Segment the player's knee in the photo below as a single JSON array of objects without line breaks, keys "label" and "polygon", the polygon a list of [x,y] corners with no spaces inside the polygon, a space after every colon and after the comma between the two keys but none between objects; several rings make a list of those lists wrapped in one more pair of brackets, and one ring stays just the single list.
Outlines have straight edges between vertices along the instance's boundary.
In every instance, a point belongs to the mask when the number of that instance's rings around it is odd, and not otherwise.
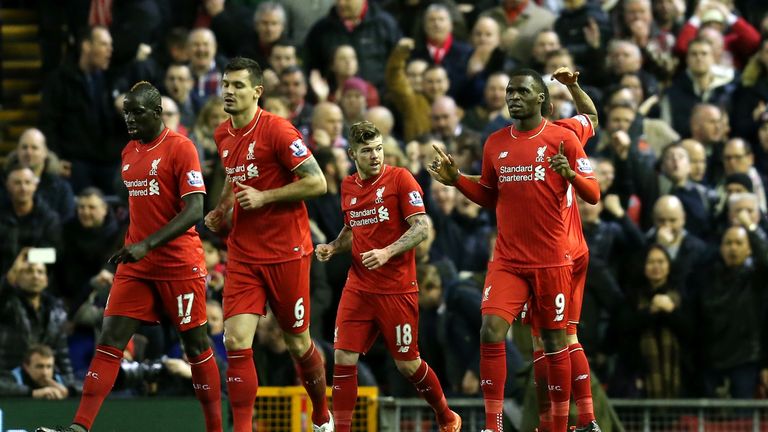
[{"label": "player's knee", "polygon": [[358,361],[359,357],[359,353],[344,350],[336,349],[334,352],[334,360],[335,364],[340,365],[356,365]]},{"label": "player's knee", "polygon": [[567,345],[571,345],[579,343],[578,337],[575,331],[573,332],[568,331],[567,338]]},{"label": "player's knee", "polygon": [[487,314],[483,319],[480,331],[480,338],[482,343],[492,343],[504,341],[507,331],[509,328],[509,324],[501,318]]},{"label": "player's knee", "polygon": [[184,350],[188,357],[197,357],[209,349],[210,345],[207,335],[206,326],[202,326],[182,333],[181,336],[184,346]]},{"label": "player's knee", "polygon": [[548,329],[546,330],[542,329],[542,338],[544,346],[545,353],[552,353],[557,352],[563,349],[567,348],[567,339],[566,334],[564,329]]},{"label": "player's knee", "polygon": [[298,334],[293,334],[285,332],[283,334],[286,345],[289,351],[294,358],[300,358],[310,349],[311,343],[311,338],[308,330]]},{"label": "player's knee", "polygon": [[421,364],[420,358],[415,360],[409,360],[405,361],[395,360],[395,363],[398,370],[404,377],[408,378],[412,376],[418,369]]},{"label": "player's knee", "polygon": [[225,329],[224,340],[225,348],[229,351],[239,350],[251,348],[253,341],[253,335],[250,336],[243,332],[234,331]]}]

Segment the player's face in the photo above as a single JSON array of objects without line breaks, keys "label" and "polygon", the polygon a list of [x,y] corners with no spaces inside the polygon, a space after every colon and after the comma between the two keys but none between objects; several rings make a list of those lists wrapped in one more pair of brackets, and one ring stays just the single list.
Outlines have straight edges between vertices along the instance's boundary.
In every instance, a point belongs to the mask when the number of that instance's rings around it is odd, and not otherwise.
[{"label": "player's face", "polygon": [[254,86],[251,82],[249,74],[247,70],[242,70],[230,71],[225,73],[222,80],[222,96],[224,100],[224,111],[231,115],[239,114],[249,109],[257,102],[263,91],[263,86],[258,85]]},{"label": "player's face", "polygon": [[54,373],[54,357],[44,357],[36,352],[30,358],[28,363],[23,363],[22,365],[25,371],[35,383],[41,386],[47,386],[49,381],[53,379]]},{"label": "player's face", "polygon": [[727,230],[722,239],[720,249],[721,255],[727,267],[738,267],[744,264],[747,258],[751,255],[751,251],[746,230],[741,227],[732,227]]},{"label": "player's face", "polygon": [[668,260],[666,255],[660,250],[654,247],[648,254],[645,263],[645,268],[644,273],[649,282],[653,284],[660,284],[665,282],[669,276],[670,266],[669,260]]},{"label": "player's face", "polygon": [[129,137],[134,140],[141,140],[147,143],[153,139],[158,129],[160,121],[160,112],[156,109],[152,109],[146,105],[144,99],[129,93],[125,98],[123,106],[123,115]]},{"label": "player's face", "polygon": [[102,199],[95,195],[90,195],[77,198],[77,212],[78,220],[84,228],[89,228],[100,227],[103,223],[108,211],[106,203]]},{"label": "player's face", "polygon": [[350,150],[350,156],[354,161],[359,174],[362,179],[373,177],[380,173],[383,165],[384,155],[381,135],[366,143],[354,145]]},{"label": "player's face", "polygon": [[515,76],[510,79],[506,89],[506,101],[510,116],[515,119],[524,119],[529,118],[535,114],[541,112],[541,105],[544,101],[545,97],[544,93],[537,90],[535,80],[529,76]]}]

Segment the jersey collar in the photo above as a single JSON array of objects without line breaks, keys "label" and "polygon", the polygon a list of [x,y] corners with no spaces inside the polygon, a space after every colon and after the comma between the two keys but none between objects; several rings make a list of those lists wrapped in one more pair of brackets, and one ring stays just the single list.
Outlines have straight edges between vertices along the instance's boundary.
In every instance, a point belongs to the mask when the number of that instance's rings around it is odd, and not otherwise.
[{"label": "jersey collar", "polygon": [[513,139],[533,139],[540,135],[544,130],[548,124],[548,119],[543,119],[539,126],[528,131],[520,131],[515,128],[514,124],[510,126],[510,134]]},{"label": "jersey collar", "polygon": [[368,186],[376,184],[383,176],[386,171],[387,171],[388,165],[382,163],[382,169],[378,176],[369,178],[364,180],[360,178],[359,174],[353,178],[357,185],[362,188]]},{"label": "jersey collar", "polygon": [[161,144],[169,133],[170,129],[166,127],[158,136],[155,140],[147,144],[141,144],[140,140],[135,140],[135,151],[138,152],[144,151],[147,152],[152,150]]},{"label": "jersey collar", "polygon": [[256,113],[250,123],[242,128],[236,129],[232,127],[232,121],[230,117],[229,122],[227,127],[227,131],[231,136],[235,137],[239,135],[241,136],[246,135],[251,133],[256,126],[263,112],[263,108],[258,107]]}]

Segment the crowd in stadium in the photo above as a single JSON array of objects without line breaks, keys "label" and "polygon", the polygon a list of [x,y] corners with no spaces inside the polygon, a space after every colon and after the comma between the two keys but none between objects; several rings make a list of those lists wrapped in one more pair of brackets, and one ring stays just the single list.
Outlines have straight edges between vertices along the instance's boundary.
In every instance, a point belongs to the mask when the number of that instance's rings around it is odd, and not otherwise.
[{"label": "crowd in stadium", "polygon": [[[56,399],[76,396],[92,356],[116,266],[106,261],[122,245],[127,224],[127,192],[120,178],[120,153],[128,139],[121,109],[125,93],[138,81],[146,80],[162,90],[163,122],[196,144],[206,186],[205,212],[216,206],[225,178],[212,133],[227,116],[221,96],[223,68],[231,57],[244,56],[257,60],[264,70],[263,109],[288,119],[302,134],[325,176],[328,193],[307,202],[314,244],[330,243],[344,227],[339,185],[353,167],[347,153],[349,125],[366,119],[383,132],[386,164],[407,168],[421,185],[433,230],[416,249],[422,357],[434,368],[448,397],[480,397],[479,336],[483,280],[495,239],[495,214],[430,178],[425,166],[435,158],[435,145],[452,154],[464,173],[479,174],[484,138],[511,122],[505,98],[509,71],[525,66],[543,74],[551,96],[553,121],[578,114],[567,87],[549,77],[560,66],[579,72],[578,82],[599,108],[599,126],[586,147],[602,191],[597,206],[578,200],[590,257],[579,336],[593,371],[610,397],[680,398],[685,397],[748,398],[768,396],[768,8],[763,0],[482,0],[464,3],[452,0],[131,0],[81,0],[73,2],[40,2],[49,9],[41,17],[44,84],[39,125],[24,132],[0,173],[0,395]],[[143,326],[126,350],[116,390],[126,395],[192,395],[191,373],[172,325]],[[334,319],[351,260],[347,253],[325,262],[312,261],[310,331],[332,377]],[[226,233],[212,233],[199,223],[208,274],[208,330],[223,375],[227,359],[223,340],[222,289],[227,273]],[[253,353],[261,385],[297,385],[297,375],[277,322],[269,315],[258,327]],[[377,385],[385,395],[414,396],[380,344],[360,359],[359,385]],[[507,341],[508,371],[525,368],[531,347]],[[32,257],[30,248],[55,248],[56,262]],[[509,373],[506,395],[519,397],[521,390]],[[519,217],[527,217],[525,202],[519,205]]]}]

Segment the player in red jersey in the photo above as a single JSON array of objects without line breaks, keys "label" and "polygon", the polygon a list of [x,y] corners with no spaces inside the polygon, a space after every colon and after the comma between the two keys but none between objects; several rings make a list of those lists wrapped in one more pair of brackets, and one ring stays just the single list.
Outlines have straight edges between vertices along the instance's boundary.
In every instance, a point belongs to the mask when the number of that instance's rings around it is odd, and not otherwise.
[{"label": "player in red jersey", "polygon": [[[588,248],[583,235],[581,218],[570,186],[566,196],[566,204],[563,215],[568,229],[568,236],[572,247],[571,255],[574,263],[573,268],[570,303],[568,309],[568,321],[566,329],[571,366],[572,394],[578,408],[577,432],[601,432],[595,420],[592,401],[590,373],[589,365],[584,351],[577,338],[577,328],[580,316],[589,257]],[[579,114],[574,117],[554,121],[555,124],[570,130],[575,134],[583,147],[593,135],[598,121],[597,110],[589,96],[578,85],[578,72],[574,73],[564,66],[553,73],[552,78],[567,86]],[[534,323],[531,327],[534,349],[534,381],[536,386],[540,420],[538,431],[549,432],[551,428],[551,404],[547,387],[547,367],[544,358],[544,347],[539,330]],[[568,162],[562,155],[556,155],[551,158],[553,164],[557,163],[563,166],[564,172]]]},{"label": "player in red jersey", "polygon": [[[189,139],[166,128],[161,119],[161,97],[157,89],[147,82],[140,82],[133,86],[124,100],[124,117],[131,140],[122,152],[122,179],[128,191],[130,222],[123,247],[110,258],[110,262],[119,263],[105,309],[102,330],[94,357],[85,378],[82,398],[72,425],[62,430],[68,432],[82,432],[90,429],[104,399],[110,391],[116,379],[125,347],[142,322],[158,322],[163,311],[173,320],[179,332],[192,372],[193,387],[204,411],[207,431],[222,431],[220,377],[207,334],[205,278],[206,272],[202,245],[194,225],[202,216],[205,189],[195,146]],[[40,427],[37,432],[62,431]]]},{"label": "player in red jersey", "polygon": [[441,385],[434,371],[420,358],[418,348],[418,293],[414,248],[427,237],[430,226],[424,207],[421,188],[410,172],[402,168],[385,165],[381,133],[371,122],[363,121],[351,126],[349,155],[355,162],[357,173],[344,179],[341,189],[345,225],[335,241],[317,246],[316,255],[320,261],[327,261],[336,253],[352,251],[353,261],[337,312],[334,347],[333,411],[338,432],[349,432],[357,396],[357,364],[360,353],[366,353],[381,332],[399,371],[409,380],[435,411],[441,432],[457,432],[461,430],[461,418],[448,407]]},{"label": "player in red jersey", "polygon": [[206,225],[213,231],[220,231],[231,214],[232,226],[228,236],[228,264],[223,296],[225,324],[225,341],[229,362],[227,381],[233,413],[235,432],[251,432],[252,415],[258,384],[251,348],[259,319],[265,314],[267,301],[282,330],[288,348],[296,363],[298,372],[313,404],[312,422],[315,431],[334,431],[326,399],[326,379],[322,360],[309,335],[310,300],[309,291],[309,272],[313,249],[310,234],[308,214],[303,200],[321,195],[327,191],[324,175],[296,129],[286,120],[263,110],[257,104],[263,90],[262,70],[256,61],[245,58],[235,58],[226,66],[222,81],[224,109],[231,117],[216,129],[214,136],[227,177],[219,205],[206,216]]},{"label": "player in red jersey", "polygon": [[[486,406],[486,431],[502,431],[503,388],[506,376],[504,338],[514,318],[518,316],[531,295],[535,311],[533,318],[542,332],[548,371],[554,432],[563,432],[567,429],[568,402],[570,398],[570,362],[565,331],[572,276],[572,263],[567,225],[563,215],[568,187],[572,185],[585,200],[593,203],[599,201],[599,188],[583,149],[572,132],[549,122],[542,117],[542,105],[548,98],[547,88],[537,72],[523,69],[512,73],[507,89],[507,105],[514,124],[492,134],[485,143],[480,182],[476,183],[459,173],[452,157],[437,149],[439,155],[428,169],[437,180],[455,186],[470,199],[482,206],[497,208],[498,236],[493,260],[489,264],[482,305],[483,321],[481,329],[481,382]],[[562,153],[568,161],[567,170],[562,166],[550,167],[550,157]],[[517,206],[525,206],[526,214],[521,217]]]}]

